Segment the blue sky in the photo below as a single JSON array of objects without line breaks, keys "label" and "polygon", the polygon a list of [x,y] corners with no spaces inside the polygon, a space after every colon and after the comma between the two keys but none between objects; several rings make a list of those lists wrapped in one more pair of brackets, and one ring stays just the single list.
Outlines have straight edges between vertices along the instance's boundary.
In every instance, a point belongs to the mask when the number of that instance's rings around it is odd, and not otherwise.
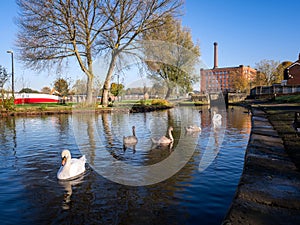
[{"label": "blue sky", "polygon": [[292,61],[297,60],[300,52],[300,31],[299,23],[300,1],[295,0],[287,1],[272,0],[274,1],[260,0],[243,1],[235,0],[213,0],[207,1],[201,0],[199,1],[186,1],[185,15],[183,18],[183,24],[191,28],[193,38],[200,40],[200,47],[202,54],[201,59],[211,68],[213,64],[213,42],[218,42],[219,62],[220,67],[243,65],[249,65],[255,68],[255,64],[264,59],[268,59],[282,62],[287,60]]},{"label": "blue sky", "polygon": [[[275,0],[253,0],[249,1],[233,0],[189,0],[185,1],[184,14],[182,18],[182,23],[191,29],[192,35],[194,40],[200,43],[201,59],[210,69],[213,65],[213,42],[218,42],[219,67],[225,67],[242,65],[249,65],[255,68],[255,64],[264,59],[279,61],[296,61],[300,52],[300,27],[299,23],[300,1],[296,0],[283,1]],[[17,7],[14,0],[2,0],[0,3],[0,27],[1,31],[0,52],[0,65],[5,66],[10,74],[11,70],[11,60],[10,56],[6,51],[10,49],[14,50],[15,35],[17,31],[17,27],[14,23],[14,19],[17,15]],[[25,86],[38,90],[45,86],[51,86],[56,78],[55,74],[42,73],[36,72],[25,68],[20,62],[15,59],[15,64],[16,92]],[[66,76],[72,76],[73,80],[79,79],[82,74],[78,66],[78,70],[72,71],[68,71]]]}]

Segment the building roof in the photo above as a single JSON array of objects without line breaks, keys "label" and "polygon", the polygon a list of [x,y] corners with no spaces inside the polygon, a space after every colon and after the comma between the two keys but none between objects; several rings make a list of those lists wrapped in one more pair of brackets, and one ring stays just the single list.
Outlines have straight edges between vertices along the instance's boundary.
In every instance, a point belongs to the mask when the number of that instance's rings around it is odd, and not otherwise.
[{"label": "building roof", "polygon": [[210,69],[202,69],[205,70],[222,70],[226,69],[227,70],[234,69],[238,69],[244,67],[251,68],[249,69],[257,70],[249,66],[239,65],[240,66],[232,67],[218,67]]},{"label": "building roof", "polygon": [[297,61],[293,63],[289,66],[285,69],[288,70],[293,67],[296,66],[300,65],[300,60],[297,60]]},{"label": "building roof", "polygon": [[299,52],[298,60],[297,60],[288,67],[285,69],[288,69],[294,66],[295,65],[299,65],[300,63],[300,54]]}]

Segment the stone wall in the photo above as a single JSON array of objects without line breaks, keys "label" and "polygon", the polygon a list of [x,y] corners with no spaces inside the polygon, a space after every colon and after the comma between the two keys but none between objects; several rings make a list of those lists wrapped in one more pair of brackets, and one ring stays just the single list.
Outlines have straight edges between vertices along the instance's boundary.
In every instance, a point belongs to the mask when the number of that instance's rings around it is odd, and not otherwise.
[{"label": "stone wall", "polygon": [[237,103],[245,100],[247,96],[247,94],[245,93],[228,93],[228,101],[229,105],[231,103]]},{"label": "stone wall", "polygon": [[250,137],[245,156],[244,169],[234,198],[231,206],[222,224],[224,225],[245,224],[260,224],[267,225],[280,224],[285,225],[296,224],[300,224],[300,173],[285,151],[282,139],[278,135],[268,120],[267,116],[263,111],[252,108],[252,128]]}]

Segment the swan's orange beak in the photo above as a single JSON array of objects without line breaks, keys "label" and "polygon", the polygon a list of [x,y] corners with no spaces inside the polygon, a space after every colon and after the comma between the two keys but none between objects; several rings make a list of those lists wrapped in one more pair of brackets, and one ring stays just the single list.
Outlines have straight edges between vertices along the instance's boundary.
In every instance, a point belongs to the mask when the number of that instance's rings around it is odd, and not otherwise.
[{"label": "swan's orange beak", "polygon": [[61,163],[63,167],[65,165],[67,158],[64,156],[62,159],[62,163]]}]

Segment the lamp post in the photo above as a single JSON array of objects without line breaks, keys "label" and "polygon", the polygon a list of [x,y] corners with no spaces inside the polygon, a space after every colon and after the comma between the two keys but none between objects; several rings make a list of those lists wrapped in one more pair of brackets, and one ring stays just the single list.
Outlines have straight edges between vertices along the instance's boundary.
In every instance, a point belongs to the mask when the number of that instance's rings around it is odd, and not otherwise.
[{"label": "lamp post", "polygon": [[11,54],[12,69],[12,96],[14,100],[14,60],[13,51],[12,50],[8,50],[7,53]]}]

